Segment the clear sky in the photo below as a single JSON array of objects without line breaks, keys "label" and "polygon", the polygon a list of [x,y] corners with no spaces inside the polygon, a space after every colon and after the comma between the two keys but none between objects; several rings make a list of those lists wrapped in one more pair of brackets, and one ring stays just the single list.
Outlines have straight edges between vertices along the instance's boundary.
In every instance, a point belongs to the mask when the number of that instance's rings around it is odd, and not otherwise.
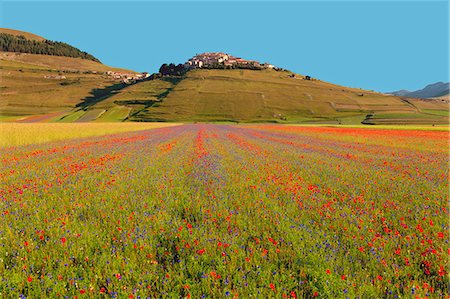
[{"label": "clear sky", "polygon": [[31,32],[49,39],[68,43],[92,54],[108,65],[140,71],[156,72],[163,62],[182,63],[197,53],[209,51],[221,51],[245,58],[271,63],[295,72],[346,86],[385,91],[404,89],[415,90],[435,81],[449,81],[449,1],[372,1],[286,1],[196,1],[125,1],[73,2],[1,1],[0,26]]}]

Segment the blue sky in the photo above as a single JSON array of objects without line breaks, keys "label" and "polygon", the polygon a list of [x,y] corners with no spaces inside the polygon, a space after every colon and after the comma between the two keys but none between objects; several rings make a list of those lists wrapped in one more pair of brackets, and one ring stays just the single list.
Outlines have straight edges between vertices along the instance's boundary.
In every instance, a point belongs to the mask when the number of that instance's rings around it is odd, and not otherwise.
[{"label": "blue sky", "polygon": [[403,89],[415,90],[435,81],[449,81],[449,28],[449,6],[447,1],[375,1],[308,1],[199,1],[184,1],[105,1],[91,2],[48,1],[2,1],[0,26],[32,32],[52,40],[64,41],[92,54],[108,65],[140,71],[156,72],[163,62],[181,63],[197,53],[208,51],[222,51],[245,58],[269,62],[292,71],[342,85],[384,91]]}]

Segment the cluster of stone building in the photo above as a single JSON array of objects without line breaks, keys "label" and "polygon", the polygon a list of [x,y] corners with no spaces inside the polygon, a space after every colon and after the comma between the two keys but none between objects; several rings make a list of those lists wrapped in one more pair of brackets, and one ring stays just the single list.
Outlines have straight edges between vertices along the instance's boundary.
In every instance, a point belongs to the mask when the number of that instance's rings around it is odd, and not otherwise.
[{"label": "cluster of stone building", "polygon": [[105,73],[113,79],[120,80],[121,80],[122,83],[126,83],[127,84],[146,79],[150,77],[150,76],[151,75],[146,72],[140,73],[126,73],[111,71],[109,71]]},{"label": "cluster of stone building", "polygon": [[276,67],[272,64],[266,63],[261,63],[257,61],[244,59],[220,52],[208,52],[206,53],[198,54],[190,59],[185,63],[185,67],[192,69],[193,68],[199,68],[210,67],[216,65],[222,65],[226,67],[231,67],[241,65],[245,65],[263,68],[268,68],[272,69]]}]

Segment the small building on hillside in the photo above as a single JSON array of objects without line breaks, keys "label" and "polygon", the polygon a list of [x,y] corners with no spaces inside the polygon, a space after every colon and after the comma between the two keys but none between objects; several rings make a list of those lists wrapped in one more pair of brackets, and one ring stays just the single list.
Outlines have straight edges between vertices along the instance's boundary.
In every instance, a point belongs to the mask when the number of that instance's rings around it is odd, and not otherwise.
[{"label": "small building on hillside", "polygon": [[261,63],[261,67],[268,69],[274,69],[275,67],[275,66],[266,62],[262,64]]},{"label": "small building on hillside", "polygon": [[62,75],[45,75],[44,78],[47,79],[61,80],[65,80],[66,78],[66,76]]}]

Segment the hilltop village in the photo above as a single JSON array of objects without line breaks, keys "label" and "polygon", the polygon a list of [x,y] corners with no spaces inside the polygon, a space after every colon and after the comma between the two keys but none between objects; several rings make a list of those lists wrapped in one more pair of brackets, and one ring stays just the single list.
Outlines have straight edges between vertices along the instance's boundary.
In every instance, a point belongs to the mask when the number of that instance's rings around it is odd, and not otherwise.
[{"label": "hilltop village", "polygon": [[182,76],[188,71],[194,69],[249,69],[253,70],[272,69],[279,71],[285,70],[268,63],[263,63],[253,60],[248,60],[237,57],[221,52],[206,52],[201,54],[197,54],[193,57],[183,64],[174,65],[173,63],[161,65],[159,71],[158,76]]},{"label": "hilltop village", "polygon": [[[255,60],[249,60],[233,56],[229,54],[221,52],[204,52],[206,53],[197,54],[184,63],[178,65],[171,63],[161,65],[158,73],[150,74],[146,72],[140,73],[113,71],[109,71],[102,73],[111,79],[120,81],[121,83],[130,85],[142,81],[158,79],[164,76],[183,76],[187,71],[195,69],[248,69],[255,70],[272,69],[276,71],[283,71],[285,70],[268,63],[261,63]],[[61,74],[57,75],[48,75],[44,77],[47,79],[54,79],[63,80],[67,78]],[[98,73],[94,71],[88,73]],[[306,79],[310,80],[308,75]],[[290,76],[295,77],[295,75],[291,75]]]},{"label": "hilltop village", "polygon": [[261,63],[257,61],[244,59],[220,52],[205,52],[207,53],[198,54],[187,61],[184,65],[187,69],[200,68],[220,68],[221,65],[224,68],[240,68],[238,67],[246,68],[255,67],[253,68],[268,69],[272,69],[277,68],[273,65],[268,63]]}]

